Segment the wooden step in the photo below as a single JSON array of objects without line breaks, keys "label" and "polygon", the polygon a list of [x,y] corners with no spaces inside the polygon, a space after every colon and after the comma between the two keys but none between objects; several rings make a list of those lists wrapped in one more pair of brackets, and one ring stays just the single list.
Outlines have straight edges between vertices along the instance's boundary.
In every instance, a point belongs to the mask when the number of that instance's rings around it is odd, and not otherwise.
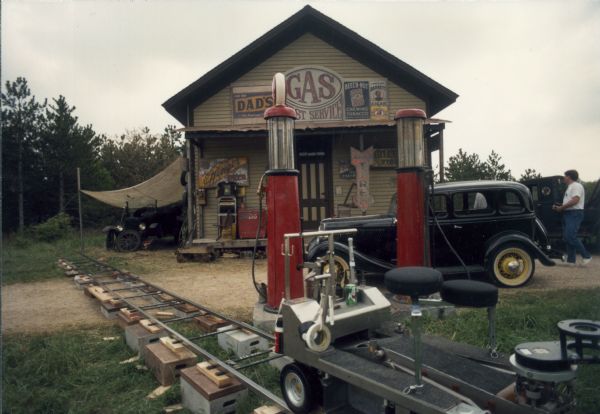
[{"label": "wooden step", "polygon": [[170,319],[175,317],[175,313],[166,311],[159,311],[154,314],[154,316],[158,319]]},{"label": "wooden step", "polygon": [[188,349],[182,344],[182,343],[172,338],[168,337],[162,337],[161,339],[160,337],[160,342],[173,352],[178,353]]},{"label": "wooden step", "polygon": [[213,361],[204,361],[196,364],[197,369],[204,375],[208,378],[216,385],[220,388],[223,388],[227,386],[232,384],[232,378],[228,373],[224,372],[222,368],[217,364]]},{"label": "wooden step", "polygon": [[104,291],[104,289],[99,286],[91,286],[87,288],[88,292],[97,299],[102,302],[108,302],[114,299],[111,295]]},{"label": "wooden step", "polygon": [[143,319],[139,322],[142,327],[144,327],[148,332],[152,333],[156,333],[160,332],[161,328],[159,326],[153,325],[151,321],[148,319]]}]

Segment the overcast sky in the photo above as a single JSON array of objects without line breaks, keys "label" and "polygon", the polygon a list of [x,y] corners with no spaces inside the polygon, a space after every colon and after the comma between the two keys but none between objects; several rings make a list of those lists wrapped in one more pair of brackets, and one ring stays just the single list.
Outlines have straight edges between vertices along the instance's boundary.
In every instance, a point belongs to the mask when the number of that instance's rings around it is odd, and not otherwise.
[{"label": "overcast sky", "polygon": [[577,168],[583,180],[600,179],[600,2],[537,2],[333,1],[140,1],[2,1],[2,81],[13,80],[18,76],[26,77],[34,94],[39,98],[65,96],[83,124],[91,123],[96,131],[112,136],[147,125],[154,132],[160,132],[168,124],[181,125],[160,106],[164,101],[263,34],[308,4],[356,32],[460,95],[457,102],[435,116],[453,121],[446,128],[446,157],[462,149],[485,157],[494,149],[517,177],[527,168],[534,168],[545,175],[560,174],[570,168]]}]

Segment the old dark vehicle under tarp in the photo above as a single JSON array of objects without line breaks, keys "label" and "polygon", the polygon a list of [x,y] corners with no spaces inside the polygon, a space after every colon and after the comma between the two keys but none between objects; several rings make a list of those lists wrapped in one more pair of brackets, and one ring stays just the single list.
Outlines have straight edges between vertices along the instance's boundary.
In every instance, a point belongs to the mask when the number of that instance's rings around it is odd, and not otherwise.
[{"label": "old dark vehicle under tarp", "polygon": [[106,235],[106,248],[122,251],[134,251],[151,243],[154,239],[171,236],[178,242],[183,220],[183,208],[184,188],[181,181],[182,173],[182,159],[178,158],[161,172],[146,181],[131,187],[110,191],[92,191],[82,190],[82,192],[108,205],[123,209],[120,223],[104,227],[103,231]]}]

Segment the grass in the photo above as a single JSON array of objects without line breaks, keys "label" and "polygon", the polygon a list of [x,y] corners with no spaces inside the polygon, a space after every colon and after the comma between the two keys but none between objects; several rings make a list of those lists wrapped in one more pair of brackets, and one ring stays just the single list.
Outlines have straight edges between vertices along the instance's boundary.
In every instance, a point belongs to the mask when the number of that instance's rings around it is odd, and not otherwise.
[{"label": "grass", "polygon": [[[546,292],[501,295],[496,314],[496,333],[500,352],[511,354],[516,345],[526,342],[549,341],[558,340],[559,334],[556,326],[559,321],[569,319],[583,319],[600,320],[600,289],[569,290]],[[479,346],[485,346],[487,342],[487,313],[483,310],[461,309],[457,314],[442,320],[426,319],[425,328],[428,333],[444,336],[453,340]],[[576,412],[582,414],[598,413],[600,409],[600,365],[580,365],[575,387],[578,404]]]},{"label": "grass", "polygon": [[[3,249],[2,256],[3,264],[2,285],[9,284],[35,282],[64,277],[63,270],[56,265],[58,258],[77,258],[80,251],[80,237],[78,232],[72,231],[65,237],[52,242],[34,242],[25,238],[14,235],[7,237],[3,240]],[[128,270],[142,273],[146,270],[143,265],[130,262],[125,254],[109,251],[104,248],[105,236],[100,230],[88,230],[84,234],[85,253],[95,258],[102,257],[106,258],[107,263],[120,268],[127,266]]]},{"label": "grass", "polygon": [[[70,330],[48,334],[24,335],[4,335],[2,353],[3,375],[3,410],[8,413],[160,413],[165,406],[178,403],[181,397],[179,387],[175,386],[165,395],[152,402],[144,397],[159,385],[150,372],[134,368],[135,364],[120,365],[118,362],[134,356],[121,337],[122,331],[115,327],[89,330]],[[508,354],[518,343],[534,341],[558,340],[556,322],[566,319],[587,319],[600,320],[600,289],[566,290],[556,292],[512,292],[502,295],[497,310],[497,334],[500,350]],[[65,256],[75,257],[79,250],[79,234],[74,232],[67,237],[54,243],[30,243],[12,238],[4,242],[4,283],[29,282],[65,277],[55,264],[58,257]],[[485,310],[462,310],[443,320],[425,319],[425,327],[428,332],[444,336],[457,341],[484,347],[487,337],[487,319]],[[600,365],[580,366],[576,387],[578,403],[577,414],[597,413],[600,405]],[[126,255],[115,253],[108,254],[103,246],[104,238],[100,232],[86,235],[86,250],[93,257],[106,257],[110,263],[120,268],[127,266],[130,270],[144,274],[145,269],[132,267]],[[243,370],[245,375],[279,395],[278,372],[267,364]],[[248,413],[265,402],[250,392],[248,397],[239,403],[238,413]],[[232,356],[219,349],[216,338],[202,341],[201,345],[215,356],[226,359]],[[187,335],[196,335],[199,331],[190,324],[178,323],[176,329]],[[103,341],[106,336],[118,336],[116,341]]]},{"label": "grass", "polygon": [[[119,328],[113,327],[104,329],[80,331],[71,330],[53,334],[33,335],[13,335],[4,337],[4,346],[2,359],[4,396],[3,407],[6,413],[107,413],[158,413],[165,406],[177,403],[179,399],[178,386],[156,400],[149,400],[144,397],[158,385],[149,371],[137,369],[134,364],[119,364],[119,362],[134,356],[121,337]],[[102,338],[116,336],[116,340],[106,341]]]},{"label": "grass", "polygon": [[[125,344],[121,330],[115,326],[101,329],[83,330],[70,330],[52,334],[24,335],[5,335],[2,360],[4,397],[3,406],[4,412],[13,414],[26,413],[161,413],[164,407],[182,401],[178,383],[157,400],[149,400],[144,397],[159,385],[150,372],[135,367],[143,362],[120,364],[118,363],[135,355]],[[244,375],[278,393],[278,370],[266,364],[244,370]],[[238,413],[250,413],[255,408],[267,402],[250,392],[247,397],[239,402]],[[220,349],[215,337],[201,341],[201,347],[223,360],[234,356]],[[189,336],[196,335],[201,332],[190,324],[181,323],[175,328]],[[115,337],[118,339],[106,341],[104,337]]]}]

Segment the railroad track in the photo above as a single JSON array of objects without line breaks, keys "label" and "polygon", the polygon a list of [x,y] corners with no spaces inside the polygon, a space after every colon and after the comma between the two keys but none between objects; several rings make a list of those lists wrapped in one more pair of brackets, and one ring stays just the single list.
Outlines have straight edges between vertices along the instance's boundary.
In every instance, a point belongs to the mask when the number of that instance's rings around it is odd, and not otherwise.
[{"label": "railroad track", "polygon": [[[241,372],[246,369],[283,357],[279,355],[271,355],[271,350],[274,339],[273,335],[244,322],[233,319],[223,314],[143,279],[139,276],[97,260],[84,254],[80,254],[76,259],[59,259],[59,264],[72,273],[77,270],[78,275],[87,276],[91,279],[89,284],[101,287],[106,294],[122,302],[127,309],[139,312],[149,323],[165,330],[174,340],[183,344],[195,354],[217,364],[226,372],[235,377],[247,386],[249,390],[263,398],[283,407],[287,407],[285,401]],[[221,359],[203,347],[199,342],[228,331],[232,331],[240,329],[251,332],[268,341],[270,349],[226,360]],[[233,328],[191,336],[182,332],[178,325],[182,322],[191,322],[195,317],[209,315],[225,320]],[[188,314],[164,320],[160,320],[153,312],[157,310],[177,309],[187,305],[191,309],[197,309]]]}]

